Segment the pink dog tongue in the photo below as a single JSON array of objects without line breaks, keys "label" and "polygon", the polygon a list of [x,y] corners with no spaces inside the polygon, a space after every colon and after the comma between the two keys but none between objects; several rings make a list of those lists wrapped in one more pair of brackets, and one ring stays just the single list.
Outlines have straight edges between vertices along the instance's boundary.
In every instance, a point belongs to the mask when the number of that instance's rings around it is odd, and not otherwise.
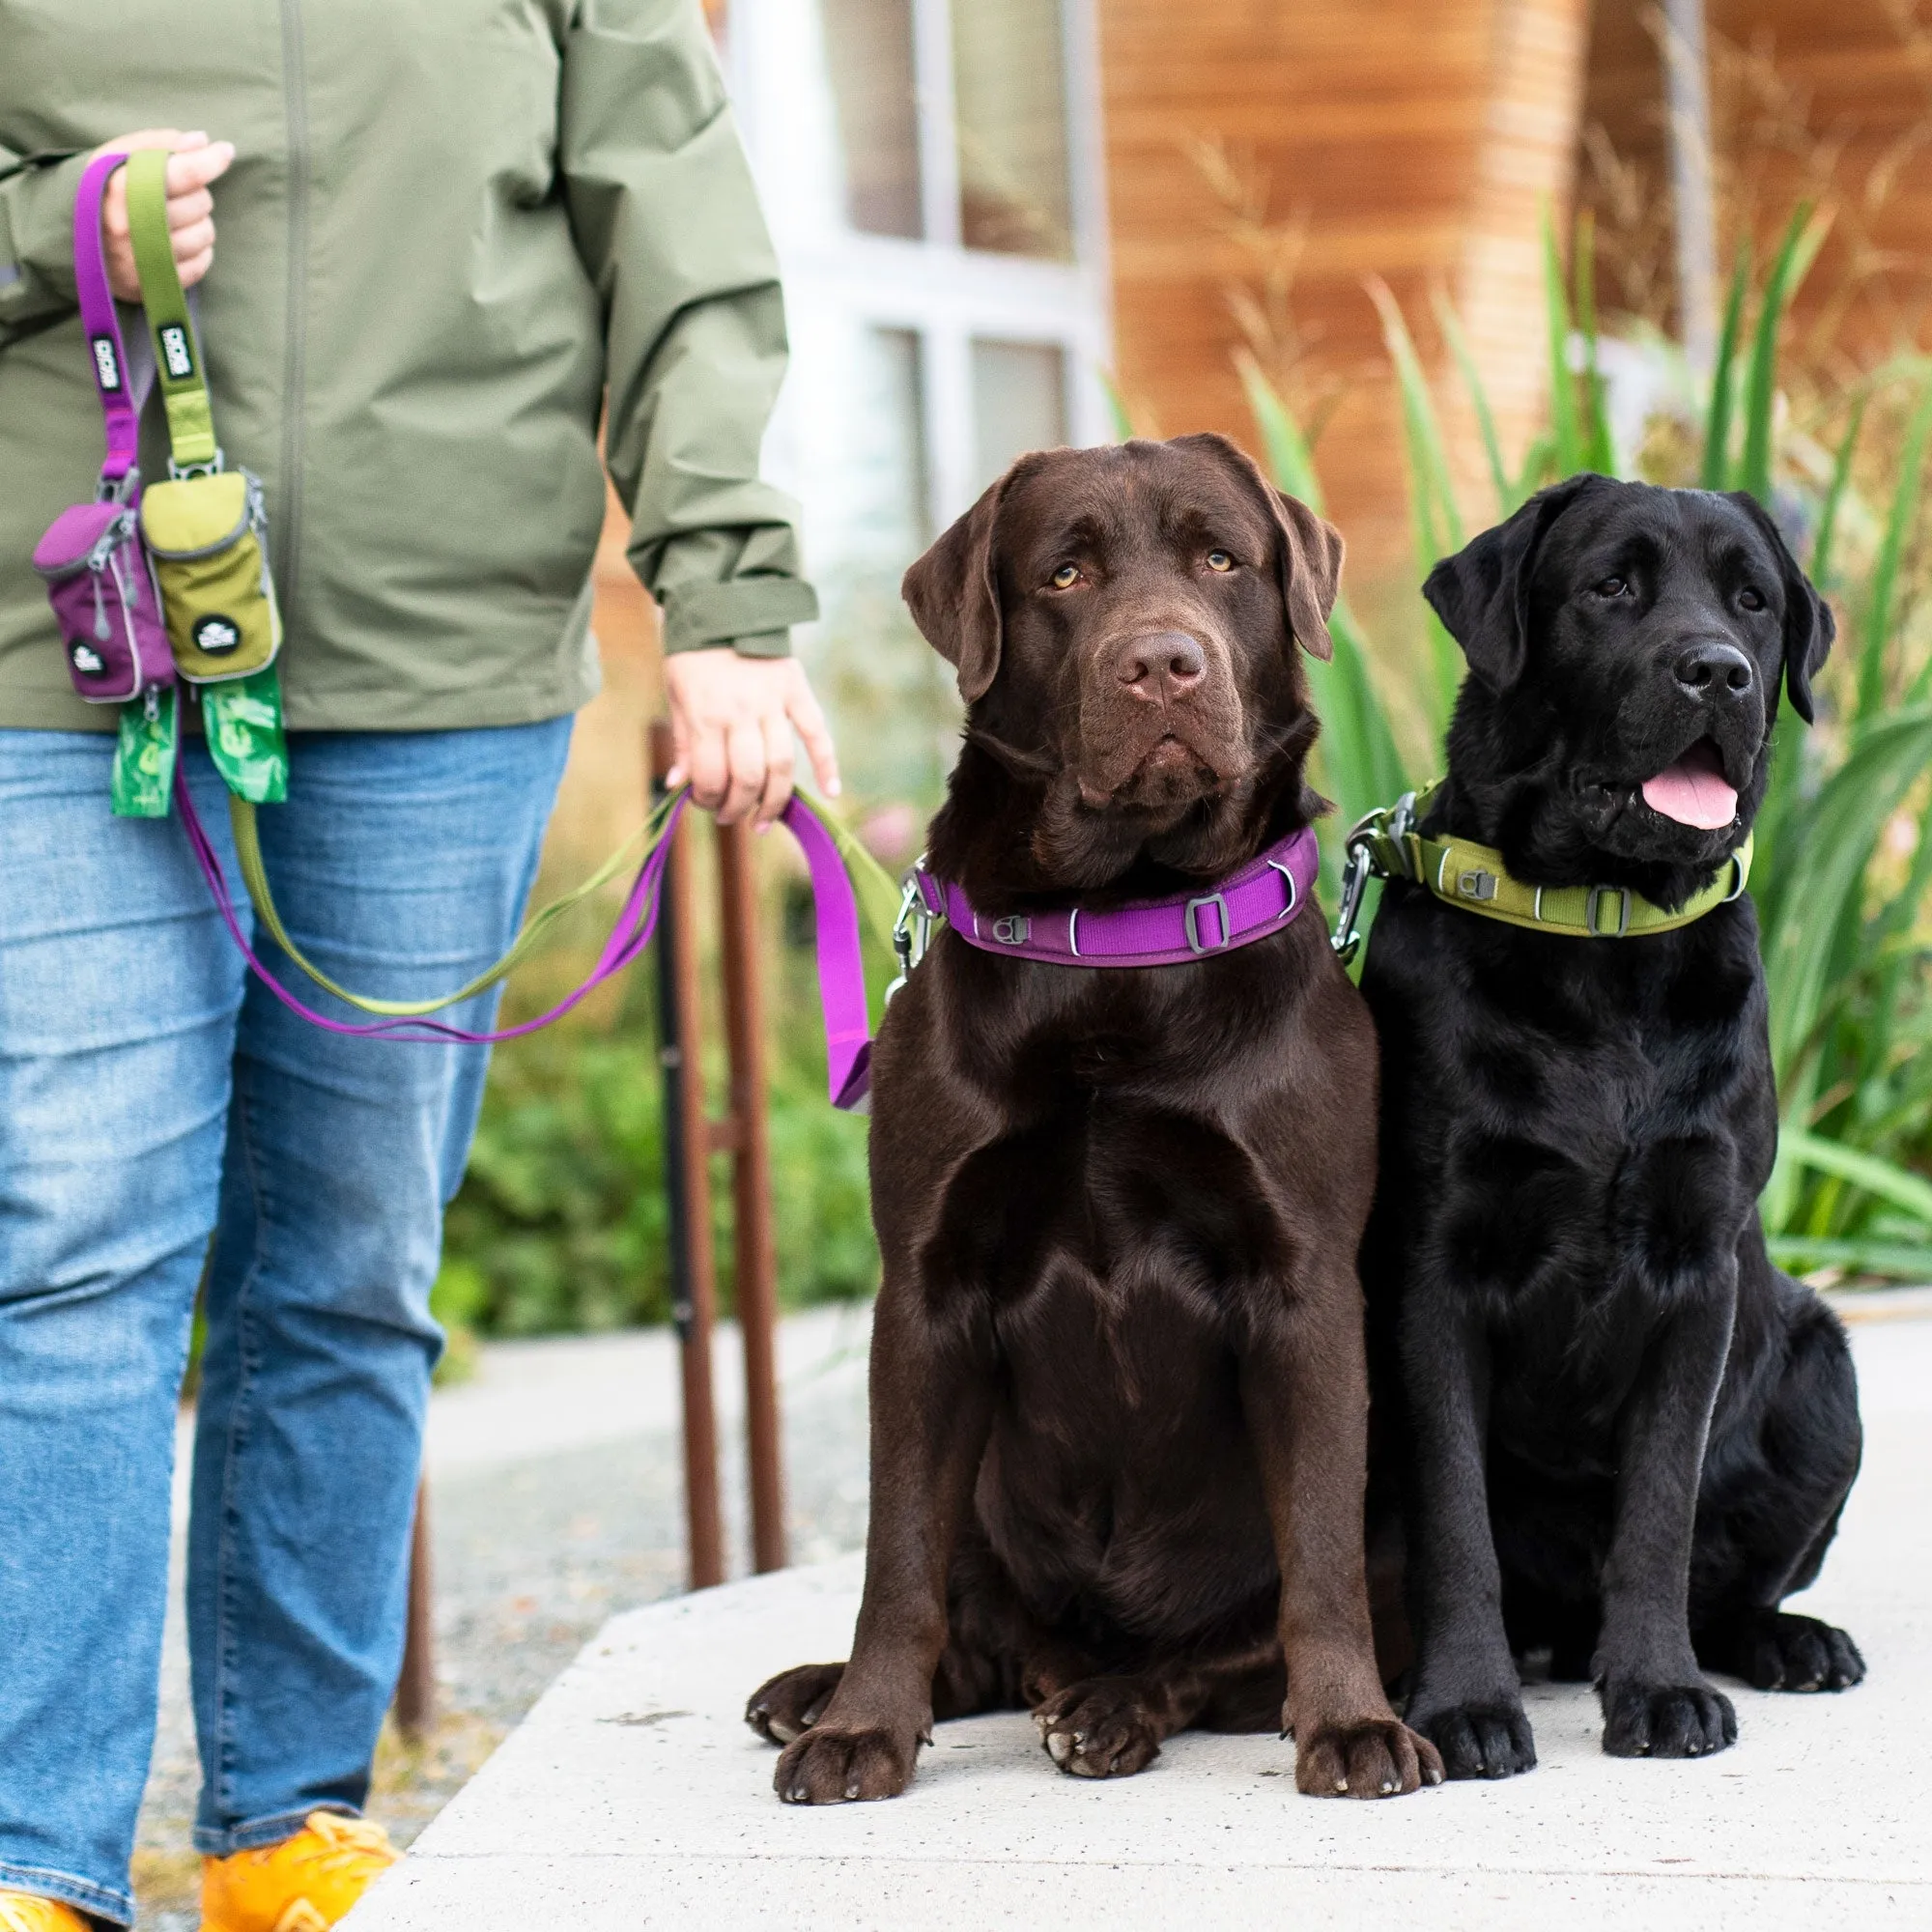
[{"label": "pink dog tongue", "polygon": [[1701,740],[1674,764],[1645,781],[1641,788],[1644,799],[1659,814],[1697,829],[1718,830],[1731,823],[1737,809],[1737,791],[1723,778],[1718,754],[1708,740]]}]

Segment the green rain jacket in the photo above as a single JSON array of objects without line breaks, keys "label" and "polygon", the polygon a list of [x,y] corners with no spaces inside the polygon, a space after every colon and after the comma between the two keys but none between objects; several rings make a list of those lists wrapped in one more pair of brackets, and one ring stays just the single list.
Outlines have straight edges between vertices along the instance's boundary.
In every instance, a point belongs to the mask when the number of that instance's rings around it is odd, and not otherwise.
[{"label": "green rain jacket", "polygon": [[[759,445],[787,355],[777,268],[697,0],[0,0],[0,725],[107,729],[116,714],[73,697],[32,547],[62,507],[92,496],[102,433],[75,304],[70,215],[86,150],[142,127],[204,128],[239,151],[215,194],[216,260],[196,297],[220,442],[267,484],[273,565],[288,630],[282,668],[292,728],[438,728],[531,722],[573,710],[596,690],[588,574],[606,505],[597,432],[608,390],[607,457],[633,526],[628,554],[665,611],[668,650],[729,642],[748,654],[781,655],[788,627],[816,613],[801,570],[793,505],[758,479]],[[149,412],[143,471],[165,474],[157,409]]]}]

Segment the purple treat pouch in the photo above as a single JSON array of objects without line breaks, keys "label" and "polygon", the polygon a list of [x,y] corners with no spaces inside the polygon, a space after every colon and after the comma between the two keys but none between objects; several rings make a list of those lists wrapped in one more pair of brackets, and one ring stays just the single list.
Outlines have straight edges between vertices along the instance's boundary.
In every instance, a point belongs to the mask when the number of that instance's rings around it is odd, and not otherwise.
[{"label": "purple treat pouch", "polygon": [[62,512],[36,547],[32,562],[47,582],[49,599],[60,627],[71,681],[78,696],[92,702],[124,702],[139,696],[150,685],[164,687],[173,681],[173,664],[153,569],[140,536],[136,509],[112,499],[73,505]]},{"label": "purple treat pouch", "polygon": [[33,563],[46,581],[73,686],[79,696],[93,702],[125,702],[174,682],[174,668],[155,575],[138,524],[139,476],[135,466],[141,400],[154,371],[131,369],[106,271],[100,231],[100,207],[108,178],[128,157],[109,154],[89,164],[76,194],[73,221],[75,277],[93,379],[102,411],[106,450],[97,500],[73,505],[59,514],[34,551]]}]

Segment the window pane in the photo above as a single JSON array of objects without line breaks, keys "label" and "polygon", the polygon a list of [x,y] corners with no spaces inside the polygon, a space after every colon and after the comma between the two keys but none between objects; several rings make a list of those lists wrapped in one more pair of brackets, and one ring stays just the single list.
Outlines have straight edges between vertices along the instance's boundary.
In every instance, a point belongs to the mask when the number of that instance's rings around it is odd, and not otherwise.
[{"label": "window pane", "polygon": [[1023,452],[1062,445],[1066,440],[1065,353],[1057,346],[976,340],[972,346],[976,488],[984,489]]},{"label": "window pane", "polygon": [[936,800],[957,741],[958,707],[949,668],[916,632],[898,593],[901,573],[930,539],[923,417],[921,337],[913,330],[861,325],[842,340],[846,358],[838,370],[838,431],[812,470],[810,554],[824,619],[799,639],[815,684],[832,713],[850,796],[876,801],[914,801],[913,829]]},{"label": "window pane", "polygon": [[854,227],[866,232],[918,239],[923,235],[911,0],[822,0],[824,30],[845,169],[847,213]]},{"label": "window pane", "polygon": [[952,13],[961,188],[961,237],[970,248],[1064,260],[1072,259],[1065,79],[1059,0],[953,0]]},{"label": "window pane", "polygon": [[855,549],[895,570],[902,569],[929,540],[925,447],[923,423],[921,340],[916,330],[873,327],[866,330],[865,371],[854,415],[855,495],[859,511],[855,526]]}]

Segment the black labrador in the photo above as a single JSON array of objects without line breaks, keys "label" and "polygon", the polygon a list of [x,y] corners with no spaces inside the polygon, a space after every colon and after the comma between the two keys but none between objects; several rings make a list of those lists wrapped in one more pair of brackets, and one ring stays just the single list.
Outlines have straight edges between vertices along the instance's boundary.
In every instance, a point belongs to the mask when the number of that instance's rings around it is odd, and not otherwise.
[{"label": "black labrador", "polygon": [[[1406,1720],[1440,1747],[1450,1776],[1503,1776],[1535,1764],[1515,1657],[1548,1647],[1554,1675],[1598,1684],[1610,1754],[1693,1757],[1735,1742],[1734,1710],[1701,1672],[1722,1670],[1762,1689],[1841,1690],[1864,1672],[1844,1633],[1777,1606],[1816,1576],[1861,1456],[1855,1380],[1841,1325],[1817,1297],[1770,1264],[1756,1204],[1773,1165],[1777,1122],[1755,913],[1743,895],[1674,930],[1591,939],[1520,929],[1392,880],[1375,924],[1362,983],[1378,1024],[1384,1070],[1380,1182],[1363,1256],[1376,1393],[1374,1546],[1404,1550],[1412,1665]],[[1526,886],[1623,886],[1670,910],[1711,883],[1745,838],[1765,792],[1779,683],[1804,721],[1834,624],[1773,525],[1750,498],[1583,477],[1551,488],[1433,570],[1424,592],[1470,665],[1449,734],[1447,779],[1421,829],[1494,846]]]},{"label": "black labrador", "polygon": [[[1176,1730],[1293,1728],[1300,1789],[1375,1799],[1441,1778],[1435,1750],[1397,1722],[1377,1669],[1363,1567],[1367,1377],[1356,1258],[1374,1186],[1375,1042],[1370,1016],[1334,959],[1312,901],[1254,943],[1173,965],[1100,970],[993,953],[947,927],[888,1009],[873,1057],[872,1203],[884,1266],[870,1356],[871,1505],[865,1588],[850,1662],[794,1667],[753,1693],[749,1721],[783,1747],[774,1782],[795,1804],[882,1798],[903,1789],[933,1719],[1024,1707],[1061,1771],[1099,1778],[1141,1771]],[[1296,646],[1324,655],[1343,548],[1336,533],[1217,436],[1025,457],[907,573],[906,596],[923,635],[954,665],[969,707],[966,741],[930,838],[932,870],[961,887],[989,930],[1140,899],[1206,894],[1322,809],[1303,775],[1315,729]]]}]

